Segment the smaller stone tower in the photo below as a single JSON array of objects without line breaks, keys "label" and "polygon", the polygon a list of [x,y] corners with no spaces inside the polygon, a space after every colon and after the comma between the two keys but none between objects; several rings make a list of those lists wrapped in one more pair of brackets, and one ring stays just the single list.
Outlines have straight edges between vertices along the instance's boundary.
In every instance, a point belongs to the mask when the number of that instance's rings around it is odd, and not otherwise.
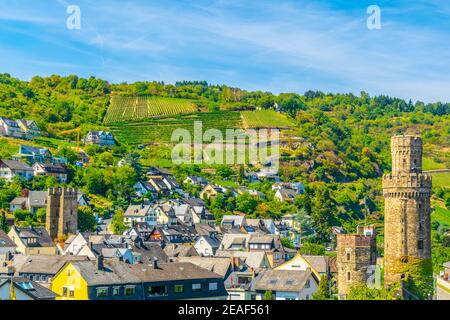
[{"label": "smaller stone tower", "polygon": [[77,232],[78,212],[77,189],[71,188],[48,188],[46,218],[46,228],[51,238],[59,238],[70,234],[74,234]]},{"label": "smaller stone tower", "polygon": [[350,291],[351,286],[361,283],[365,283],[371,274],[368,269],[371,266],[376,265],[376,248],[375,233],[368,234],[366,235],[358,233],[359,234],[337,234],[337,257],[338,279],[338,291],[339,295],[344,296]]}]

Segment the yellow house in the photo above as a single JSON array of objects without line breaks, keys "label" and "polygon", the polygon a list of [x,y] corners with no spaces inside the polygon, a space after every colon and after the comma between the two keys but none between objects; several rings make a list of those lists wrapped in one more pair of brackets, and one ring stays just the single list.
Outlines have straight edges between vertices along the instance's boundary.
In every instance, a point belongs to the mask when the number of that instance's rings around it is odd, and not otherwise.
[{"label": "yellow house", "polygon": [[82,276],[80,272],[78,267],[76,267],[77,263],[67,262],[54,277],[50,286],[50,289],[54,292],[59,295],[56,299],[59,300],[88,300],[88,286],[86,280]]},{"label": "yellow house", "polygon": [[295,270],[306,271],[309,267],[318,280],[322,275],[329,275],[329,257],[325,256],[304,256],[299,252],[291,259],[273,269],[282,270]]},{"label": "yellow house", "polygon": [[33,227],[21,228],[13,226],[9,232],[8,236],[16,245],[16,251],[25,255],[57,255],[57,249],[55,244],[49,235],[45,228],[37,228]]}]

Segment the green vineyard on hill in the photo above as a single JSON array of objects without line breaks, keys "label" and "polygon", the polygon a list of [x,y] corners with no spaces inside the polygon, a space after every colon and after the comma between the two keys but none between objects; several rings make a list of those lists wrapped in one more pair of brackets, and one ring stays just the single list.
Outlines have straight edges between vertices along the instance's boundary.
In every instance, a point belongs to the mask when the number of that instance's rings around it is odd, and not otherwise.
[{"label": "green vineyard on hill", "polygon": [[293,126],[293,124],[285,115],[272,110],[261,110],[259,111],[245,111],[241,112],[242,119],[244,128],[277,128],[281,129],[285,128],[289,128]]},{"label": "green vineyard on hill", "polygon": [[225,111],[219,111],[217,112],[210,112],[180,115],[171,117],[124,123],[120,123],[110,124],[109,129],[119,142],[127,144],[156,143],[170,143],[172,134],[175,129],[187,129],[193,136],[194,121],[202,121],[203,132],[209,129],[218,129],[225,135],[226,129],[241,128],[240,112]]},{"label": "green vineyard on hill", "polygon": [[144,96],[113,95],[110,101],[110,105],[105,116],[104,121],[106,123],[139,120],[143,119],[170,116],[181,114],[193,113],[197,111],[196,105],[192,100],[162,97]]}]

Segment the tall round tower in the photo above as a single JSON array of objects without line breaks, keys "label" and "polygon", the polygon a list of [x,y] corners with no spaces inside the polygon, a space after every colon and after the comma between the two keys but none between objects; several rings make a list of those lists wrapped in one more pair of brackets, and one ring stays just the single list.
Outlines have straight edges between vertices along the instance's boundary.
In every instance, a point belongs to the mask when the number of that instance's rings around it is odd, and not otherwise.
[{"label": "tall round tower", "polygon": [[401,135],[391,137],[392,173],[383,176],[383,195],[385,199],[384,248],[385,285],[389,286],[400,281],[402,275],[408,276],[408,265],[413,264],[420,267],[424,262],[431,263],[430,197],[432,181],[430,176],[422,173],[422,140],[420,136],[410,135]]}]

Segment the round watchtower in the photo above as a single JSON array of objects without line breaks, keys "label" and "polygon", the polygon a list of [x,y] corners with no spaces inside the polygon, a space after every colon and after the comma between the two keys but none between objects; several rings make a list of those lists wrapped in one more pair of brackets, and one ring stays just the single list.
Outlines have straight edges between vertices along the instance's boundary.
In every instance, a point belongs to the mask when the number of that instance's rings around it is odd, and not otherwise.
[{"label": "round watchtower", "polygon": [[420,136],[413,135],[392,136],[391,141],[392,165],[392,173],[383,176],[383,195],[385,199],[385,215],[384,232],[385,236],[384,245],[385,282],[387,286],[399,282],[407,264],[413,261],[431,259],[430,199],[432,182],[431,176],[422,173],[422,140]]},{"label": "round watchtower", "polygon": [[392,171],[393,176],[399,175],[405,173],[422,173],[422,140],[420,136],[414,135],[398,135],[391,138]]}]

